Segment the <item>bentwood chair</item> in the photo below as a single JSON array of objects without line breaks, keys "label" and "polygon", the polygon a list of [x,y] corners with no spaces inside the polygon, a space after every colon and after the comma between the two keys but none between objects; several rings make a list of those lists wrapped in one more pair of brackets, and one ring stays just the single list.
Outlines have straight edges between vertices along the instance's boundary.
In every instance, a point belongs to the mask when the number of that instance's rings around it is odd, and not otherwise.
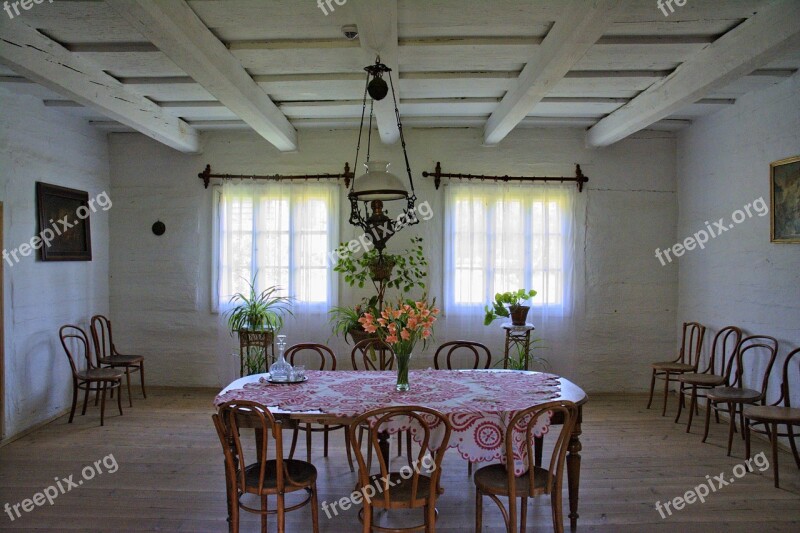
[{"label": "bentwood chair", "polygon": [[[444,362],[448,370],[459,369],[489,369],[491,365],[492,359],[491,351],[483,344],[478,342],[465,340],[457,340],[444,343],[436,350],[434,357],[434,368],[438,371],[441,367],[440,356],[444,358]],[[468,474],[472,473],[473,462],[468,462]],[[464,365],[460,364],[466,362]]]},{"label": "bentwood chair", "polygon": [[[437,510],[435,506],[438,495],[442,492],[440,483],[442,461],[449,442],[452,426],[446,417],[438,411],[420,406],[400,406],[375,409],[361,415],[349,426],[350,440],[358,465],[358,482],[355,490],[363,494],[363,506],[359,513],[364,533],[368,533],[374,530],[399,532],[423,530],[427,533],[435,532]],[[379,435],[390,424],[400,424],[407,429],[414,421],[419,427],[416,434],[420,442],[419,453],[405,465],[397,470],[391,470],[381,450]],[[380,526],[374,523],[374,508],[386,510],[395,509],[424,509],[424,524],[401,528],[392,528]],[[367,448],[375,452],[380,466],[376,473],[364,459],[361,443],[355,438],[355,429],[364,426],[368,427]]]},{"label": "bentwood chair", "polygon": [[[690,401],[686,433],[690,432],[694,414],[698,407],[697,400],[699,391],[704,391],[700,397],[705,397],[705,391],[726,384],[726,377],[730,375],[729,368],[733,363],[742,335],[741,329],[734,326],[728,326],[718,331],[714,338],[707,367],[699,373],[686,373],[678,376],[679,385],[679,397],[678,410],[675,420],[676,424],[679,421],[683,406],[686,389],[691,389]],[[715,415],[719,423],[718,413],[715,409]]]},{"label": "bentwood chair", "polygon": [[[525,431],[524,443],[528,459],[532,457],[535,425],[542,415],[562,414],[564,422],[556,438],[548,468],[533,466],[522,476],[515,476],[512,458],[506,461],[512,464],[493,464],[479,469],[475,472],[474,479],[476,487],[476,532],[482,531],[483,496],[489,496],[502,512],[508,533],[515,533],[517,526],[517,498],[521,498],[520,513],[520,533],[526,530],[527,500],[545,493],[551,495],[551,508],[554,532],[563,533],[562,501],[563,473],[569,439],[577,419],[577,408],[572,401],[554,401],[519,411],[508,424],[505,435],[505,457],[514,458],[515,432]],[[499,496],[508,498],[508,512],[503,505]]]},{"label": "bentwood chair", "polygon": [[132,404],[130,373],[139,371],[143,397],[146,399],[144,376],[144,357],[140,355],[132,355],[120,354],[113,343],[111,323],[109,319],[102,315],[96,315],[91,318],[90,326],[99,365],[112,368],[123,368],[125,372],[130,408]]},{"label": "bentwood chair", "polygon": [[652,363],[652,371],[649,400],[647,406],[648,410],[652,402],[656,379],[661,379],[665,380],[664,391],[664,402],[662,416],[666,414],[669,386],[671,376],[697,371],[703,340],[706,328],[700,324],[695,322],[683,323],[681,346],[678,357],[674,360]]},{"label": "bentwood chair", "polygon": [[[101,404],[100,425],[104,426],[104,418],[106,394],[106,390],[120,389],[121,385],[123,372],[117,369],[96,367],[92,360],[91,349],[88,338],[84,330],[76,326],[66,325],[60,328],[59,335],[62,346],[68,358],[72,372],[73,390],[72,404],[68,423],[72,423],[76,409],[78,392],[79,388],[85,391],[81,416],[85,416],[90,390],[101,396]],[[86,370],[79,370],[76,358],[73,354],[73,347],[76,352],[82,352],[86,363]],[[123,414],[121,404],[121,394],[117,394],[118,408],[121,416]]]},{"label": "bentwood chair", "polygon": [[[772,466],[775,487],[779,489],[779,476],[777,442],[779,437],[788,437],[797,467],[800,469],[800,458],[796,444],[793,426],[800,425],[800,408],[791,408],[789,373],[789,369],[792,358],[800,354],[800,347],[788,354],[784,363],[780,397],[774,404],[761,406],[745,406],[744,411],[745,424],[744,429],[745,433],[746,457],[750,458],[750,435],[751,429],[759,433],[767,433],[770,439],[772,456]],[[786,425],[786,433],[778,433],[778,425]],[[753,426],[757,424],[764,424],[764,430],[758,430]]]},{"label": "bentwood chair", "polygon": [[[289,347],[284,354],[291,365],[303,363],[310,363],[305,365],[307,369],[315,367],[319,370],[336,370],[336,358],[332,350],[323,344],[311,343],[301,343]],[[349,442],[349,435],[344,424],[332,426],[326,424],[321,426],[310,423],[306,423],[301,426],[295,427],[293,431],[292,440],[289,458],[293,459],[298,439],[299,431],[304,431],[306,436],[307,461],[311,463],[312,433],[323,433],[324,447],[324,457],[328,457],[329,443],[329,432],[344,429],[347,458],[351,471],[354,471]]]},{"label": "bentwood chair", "polygon": [[377,371],[392,370],[395,362],[395,356],[394,352],[390,346],[380,339],[376,338],[368,338],[362,340],[355,344],[351,352],[351,360],[354,371],[359,369]]},{"label": "bentwood chair", "polygon": [[[706,393],[706,408],[705,431],[702,442],[706,442],[709,433],[710,415],[712,409],[720,409],[720,404],[725,404],[729,419],[729,430],[727,448],[727,455],[730,457],[737,413],[740,417],[743,438],[745,437],[743,408],[745,404],[755,405],[759,404],[764,405],[769,378],[778,350],[778,341],[772,337],[766,336],[748,336],[741,341],[735,359],[736,373],[732,382],[729,375],[725,381],[731,385],[712,389]],[[756,389],[746,387],[746,381],[754,381],[760,388]],[[759,368],[763,369],[760,381],[754,378],[750,379],[751,373],[757,377]]]},{"label": "bentwood chair", "polygon": [[[456,368],[471,369],[490,369],[492,358],[491,352],[488,347],[478,342],[463,340],[457,340],[444,343],[436,350],[434,357],[434,369],[441,369],[440,360],[440,356],[445,357],[446,368],[449,370]],[[461,362],[466,359],[467,364],[463,365],[459,364],[454,367],[454,357],[457,362]]]},{"label": "bentwood chair", "polygon": [[[261,532],[267,533],[267,515],[277,514],[279,533],[285,533],[285,513],[298,509],[310,502],[313,532],[319,533],[317,491],[316,486],[317,470],[311,463],[283,458],[282,435],[282,426],[264,406],[252,401],[234,401],[223,404],[212,418],[224,452],[230,531],[235,533],[239,531],[239,509],[261,515]],[[255,426],[256,447],[252,463],[248,463],[252,450],[242,444],[240,436],[240,422],[246,419],[249,426]],[[306,499],[287,507],[286,495],[299,491],[306,491]],[[267,501],[269,496],[277,497],[277,507],[270,510]],[[270,442],[274,442],[274,452],[270,453]]]}]

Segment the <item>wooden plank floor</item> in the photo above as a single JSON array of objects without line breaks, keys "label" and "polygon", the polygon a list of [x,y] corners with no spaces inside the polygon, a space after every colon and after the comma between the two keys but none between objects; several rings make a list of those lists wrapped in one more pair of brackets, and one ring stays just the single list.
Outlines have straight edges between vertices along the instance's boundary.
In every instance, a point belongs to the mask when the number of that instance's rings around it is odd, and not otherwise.
[{"label": "wooden plank floor", "polygon": [[[122,418],[111,409],[104,428],[100,428],[96,407],[70,425],[62,418],[0,449],[0,505],[17,503],[70,474],[79,480],[82,468],[112,453],[119,469],[114,473],[106,472],[57,497],[51,507],[47,503],[11,521],[5,512],[0,513],[0,529],[59,531],[226,531],[222,453],[210,419],[213,390],[153,388],[148,400],[138,399]],[[800,476],[789,453],[780,452],[781,490],[772,486],[772,469],[748,474],[698,502],[662,519],[654,507],[656,501],[667,501],[721,473],[730,479],[734,466],[743,462],[743,442],[736,436],[733,458],[725,455],[726,425],[713,425],[709,444],[700,444],[700,424],[688,435],[668,417],[660,417],[660,407],[645,411],[646,398],[638,395],[593,396],[584,413],[579,531],[631,532],[800,531]],[[443,484],[446,491],[440,500],[438,530],[463,533],[474,529],[474,489],[463,462],[454,452],[445,457]],[[356,481],[345,460],[342,433],[331,435],[332,455],[323,460],[320,435],[315,435],[313,459],[320,473],[319,502],[336,500],[349,493]],[[320,512],[322,532],[360,531],[354,509],[329,519]],[[550,531],[548,497],[529,504],[529,531]],[[310,514],[307,507],[288,515],[288,531],[310,531]],[[502,519],[488,498],[485,502],[484,531],[502,531]],[[246,515],[242,531],[258,531],[257,519]],[[769,459],[766,442],[755,440],[753,454],[764,451]],[[275,520],[271,518],[269,531],[276,531]],[[300,459],[306,452],[301,444]]]}]

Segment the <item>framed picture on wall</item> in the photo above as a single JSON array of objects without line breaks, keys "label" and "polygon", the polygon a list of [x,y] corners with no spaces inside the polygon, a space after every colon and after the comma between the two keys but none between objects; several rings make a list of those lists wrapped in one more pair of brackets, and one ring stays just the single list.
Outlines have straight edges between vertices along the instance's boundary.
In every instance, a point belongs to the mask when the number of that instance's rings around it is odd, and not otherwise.
[{"label": "framed picture on wall", "polygon": [[44,183],[37,181],[36,186],[38,225],[38,236],[42,241],[40,249],[40,257],[42,261],[92,261],[88,196],[87,192]]},{"label": "framed picture on wall", "polygon": [[771,228],[771,242],[780,243],[800,243],[800,155],[771,163],[770,168]]}]

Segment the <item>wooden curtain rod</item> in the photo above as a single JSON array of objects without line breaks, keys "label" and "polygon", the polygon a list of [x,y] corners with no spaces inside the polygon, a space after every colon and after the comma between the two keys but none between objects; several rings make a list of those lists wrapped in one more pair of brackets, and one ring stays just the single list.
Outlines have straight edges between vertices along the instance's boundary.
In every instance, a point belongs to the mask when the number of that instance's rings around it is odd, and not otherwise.
[{"label": "wooden curtain rod", "polygon": [[526,176],[510,176],[506,175],[502,176],[480,175],[457,173],[445,173],[441,172],[441,163],[437,162],[434,173],[425,171],[422,173],[423,177],[434,177],[435,188],[438,190],[440,186],[442,178],[487,180],[508,182],[512,181],[523,182],[535,182],[539,181],[544,182],[552,181],[567,182],[574,181],[577,185],[578,191],[582,192],[584,183],[588,182],[588,177],[584,176],[578,163],[576,166],[575,177],[548,177]]},{"label": "wooden curtain rod", "polygon": [[241,179],[264,180],[276,181],[293,180],[336,180],[343,179],[346,187],[350,187],[350,181],[353,177],[353,173],[350,170],[349,164],[347,161],[344,166],[344,172],[339,174],[332,174],[328,173],[322,174],[290,175],[283,175],[279,174],[271,175],[248,175],[226,174],[212,174],[210,165],[207,165],[203,171],[198,174],[198,178],[202,179],[204,184],[204,188],[208,188],[211,179]]}]

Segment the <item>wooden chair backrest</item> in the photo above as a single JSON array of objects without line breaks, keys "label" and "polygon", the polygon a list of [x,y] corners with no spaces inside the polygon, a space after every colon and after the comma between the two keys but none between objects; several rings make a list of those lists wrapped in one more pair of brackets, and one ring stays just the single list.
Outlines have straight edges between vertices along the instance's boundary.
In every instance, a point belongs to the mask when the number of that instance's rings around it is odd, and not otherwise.
[{"label": "wooden chair backrest", "polygon": [[742,338],[742,330],[734,326],[729,326],[719,330],[716,334],[713,341],[708,366],[701,372],[719,375],[726,375],[727,368],[735,357]]},{"label": "wooden chair backrest", "polygon": [[287,349],[285,353],[285,357],[290,364],[294,366],[296,357],[310,357],[319,361],[319,370],[336,370],[336,359],[335,355],[331,349],[325,345],[316,343],[300,343],[292,346]]},{"label": "wooden chair backrest", "polygon": [[[413,462],[407,466],[412,472],[410,476],[404,474],[405,465],[400,469],[401,476],[410,481],[411,485],[410,497],[412,501],[418,499],[419,480],[423,468],[430,469],[430,491],[437,493],[441,472],[441,464],[449,442],[452,427],[448,419],[438,411],[420,406],[397,406],[371,410],[357,417],[349,427],[351,445],[359,466],[359,486],[364,487],[370,484],[371,473],[364,458],[356,433],[358,427],[369,425],[367,444],[378,458],[379,472],[382,480],[386,480],[381,495],[386,507],[390,507],[392,490],[388,482],[390,473],[389,466],[381,451],[378,436],[384,425],[399,417],[406,418],[411,422],[416,421],[421,429],[414,435],[422,437],[419,446],[419,452],[415,455],[409,452],[408,457]],[[431,438],[434,431],[444,431],[440,441],[437,437],[438,445],[435,450],[431,450]],[[425,458],[433,458],[427,462]]]},{"label": "wooden chair backrest", "polygon": [[358,342],[353,348],[351,352],[351,360],[354,370],[392,370],[395,362],[395,356],[394,352],[390,346],[380,339],[374,338],[369,338]]},{"label": "wooden chair backrest", "polygon": [[732,386],[745,387],[745,378],[747,374],[745,370],[747,358],[754,359],[749,364],[756,372],[759,359],[767,358],[767,362],[764,366],[760,382],[760,393],[759,401],[763,401],[765,397],[770,376],[778,351],[778,342],[774,337],[757,335],[745,337],[740,343],[735,360],[736,368],[733,381],[729,381]]},{"label": "wooden chair backrest", "polygon": [[682,363],[691,365],[696,368],[698,366],[702,348],[706,327],[696,322],[685,322],[683,325],[681,346],[679,356],[676,361]]},{"label": "wooden chair backrest", "polygon": [[69,360],[70,366],[74,377],[77,377],[77,373],[79,372],[80,356],[76,362],[76,354],[73,354],[73,349],[69,345],[76,342],[77,346],[76,351],[82,351],[84,360],[86,361],[87,369],[97,368],[93,360],[91,349],[87,335],[84,330],[77,326],[73,325],[64,325],[59,330],[59,335],[62,346]]},{"label": "wooden chair backrest", "polygon": [[[800,348],[797,348],[788,354],[784,362],[783,367],[781,387],[781,396],[774,405],[780,405],[782,401],[785,407],[791,407],[791,392],[789,372],[790,364],[793,358],[799,354],[800,354]],[[799,378],[796,382],[796,386],[800,385],[800,364],[797,365]]]},{"label": "wooden chair backrest", "polygon": [[91,318],[90,324],[90,328],[94,345],[95,351],[99,360],[114,355],[116,351],[113,343],[111,323],[109,319],[102,315],[96,315]]},{"label": "wooden chair backrest", "polygon": [[479,342],[463,340],[457,340],[444,343],[436,351],[434,357],[434,369],[440,369],[440,354],[446,355],[446,369],[453,369],[453,357],[455,354],[457,359],[463,359],[465,354],[469,364],[470,357],[472,366],[459,366],[455,368],[478,369],[490,369],[492,358],[489,348]]}]

